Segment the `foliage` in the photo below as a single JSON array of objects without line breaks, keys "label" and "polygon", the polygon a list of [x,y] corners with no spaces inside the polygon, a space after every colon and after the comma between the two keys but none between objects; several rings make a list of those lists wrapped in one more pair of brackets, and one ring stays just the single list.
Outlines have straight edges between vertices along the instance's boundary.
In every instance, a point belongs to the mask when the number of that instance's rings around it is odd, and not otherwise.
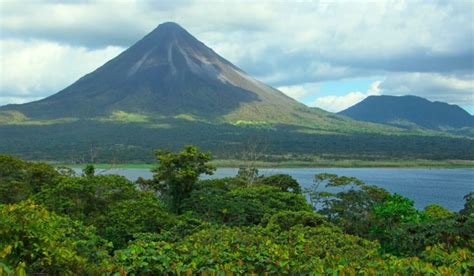
[{"label": "foliage", "polygon": [[458,248],[451,251],[446,249],[444,245],[437,245],[432,246],[428,246],[424,252],[423,251],[422,257],[425,261],[429,262],[437,266],[450,267],[455,268],[455,272],[459,273],[463,273],[467,275],[474,272],[474,255],[471,247],[471,250],[464,248]]},{"label": "foliage", "polygon": [[[369,186],[357,179],[329,174],[320,174],[315,176],[315,183],[311,189],[307,190],[311,201],[318,212],[323,215],[331,222],[342,227],[345,232],[379,241],[381,245],[381,251],[399,256],[416,256],[421,257],[425,248],[439,244],[443,246],[450,252],[458,248],[472,248],[474,223],[472,218],[452,213],[438,205],[427,206],[423,212],[416,210],[412,201],[398,194],[391,194],[380,188]],[[328,192],[330,188],[345,189],[339,192]],[[324,183],[325,190],[320,189]],[[469,203],[469,195],[465,198]]]},{"label": "foliage", "polygon": [[158,167],[153,170],[154,174],[153,178],[154,182],[154,186],[163,196],[169,200],[172,210],[177,213],[181,213],[181,204],[183,200],[189,197],[193,189],[193,187],[201,174],[212,174],[215,168],[208,164],[211,158],[209,154],[201,152],[198,147],[192,146],[186,146],[181,152],[175,153],[167,151],[157,150],[156,156],[159,163]]},{"label": "foliage", "polygon": [[38,192],[43,188],[57,183],[58,178],[60,175],[54,168],[44,163],[38,163],[28,162],[6,155],[0,155],[0,203],[15,203],[25,199],[31,195]]},{"label": "foliage", "polygon": [[155,194],[149,191],[138,191],[133,183],[121,176],[115,175],[100,175],[94,176],[93,174],[80,177],[64,178],[58,185],[44,190],[34,195],[34,199],[57,213],[68,215],[72,218],[82,221],[88,225],[96,225],[100,235],[113,243],[115,249],[122,248],[126,245],[128,241],[133,239],[134,234],[145,232],[158,232],[163,229],[169,228],[174,222],[174,216],[166,211],[164,205],[160,202]]},{"label": "foliage", "polygon": [[249,184],[250,185],[254,184],[254,183],[262,178],[263,177],[259,175],[259,172],[257,168],[253,167],[242,167],[240,168],[239,169],[236,178],[243,180],[244,182]]},{"label": "foliage", "polygon": [[439,205],[435,204],[432,204],[425,207],[423,213],[426,217],[436,220],[437,219],[442,219],[451,217],[455,214],[454,213]]},{"label": "foliage", "polygon": [[83,170],[83,175],[89,177],[90,177],[94,176],[95,172],[95,169],[93,165],[92,164],[88,164]]},{"label": "foliage", "polygon": [[447,274],[452,275],[472,272],[472,253],[464,249],[449,253],[441,247],[428,248],[424,255],[424,259],[414,257],[406,258],[398,258],[388,255],[379,255],[377,242],[372,242],[353,236],[344,234],[333,227],[306,227],[299,225],[282,231],[277,231],[273,228],[263,228],[259,226],[235,228],[221,227],[209,228],[193,234],[184,239],[171,243],[149,238],[137,239],[126,248],[115,253],[113,271],[125,271],[132,274],[141,274],[145,273],[156,274],[168,273],[177,274],[198,274],[211,275],[216,273],[283,274],[306,274],[310,273],[321,274],[397,274],[401,275],[422,274]]},{"label": "foliage", "polygon": [[[361,186],[365,184],[356,178],[352,177],[346,177],[344,176],[340,177],[334,174],[325,173],[315,174],[313,185],[309,188],[304,191],[307,193],[314,208],[319,209],[324,206],[326,207],[334,200],[335,194],[328,191],[328,188],[335,187],[339,187],[350,186],[351,188],[354,186]],[[325,182],[324,186],[325,190],[320,190],[320,186]]]},{"label": "foliage", "polygon": [[115,175],[98,175],[96,176],[72,177],[65,177],[55,186],[49,187],[34,195],[34,199],[43,204],[49,209],[61,214],[64,214],[76,219],[84,221],[89,224],[93,224],[96,218],[105,213],[109,205],[115,202],[129,199],[137,197],[140,193],[131,182],[121,176]]},{"label": "foliage", "polygon": [[199,218],[216,222],[231,225],[246,225],[259,224],[266,216],[270,216],[276,213],[280,210],[307,211],[311,209],[302,195],[288,192],[283,192],[279,189],[274,187],[261,185],[259,186],[250,186],[229,190],[213,187],[199,189],[192,192],[190,198],[185,201],[183,205],[184,210],[193,211]]},{"label": "foliage", "polygon": [[311,211],[282,211],[273,215],[268,219],[267,226],[269,228],[273,228],[278,231],[279,230],[283,230],[288,231],[292,227],[298,225],[313,227],[325,226],[328,227],[331,225],[327,221],[322,215],[315,213]]},{"label": "foliage", "polygon": [[24,173],[25,167],[25,162],[6,155],[0,155],[0,203],[15,203],[27,198],[31,194],[32,190],[31,186],[27,183],[26,178],[26,174]]},{"label": "foliage", "polygon": [[386,229],[401,224],[399,223],[414,222],[418,222],[423,219],[421,214],[414,207],[414,203],[413,201],[398,194],[394,194],[388,196],[383,202],[378,204],[373,207],[374,211],[374,215],[379,223],[378,227],[380,227],[382,231]]},{"label": "foliage", "polygon": [[474,192],[470,192],[464,197],[465,201],[464,207],[461,211],[460,209],[460,214],[468,216],[473,214],[474,212]]},{"label": "foliage", "polygon": [[162,230],[171,228],[178,220],[173,215],[167,212],[161,203],[157,200],[155,194],[148,192],[143,192],[139,197],[125,200],[117,201],[110,204],[101,216],[97,218],[95,225],[97,225],[100,235],[113,243],[115,249],[121,248],[125,247],[128,241],[133,240],[134,235],[147,232],[154,233],[160,233]]},{"label": "foliage", "polygon": [[467,248],[474,249],[474,232],[471,230],[474,229],[474,218],[459,216],[452,216],[452,217],[440,219],[433,221],[413,222],[403,223],[399,225],[393,225],[383,233],[379,233],[376,237],[382,244],[384,252],[388,252],[400,256],[419,256],[428,246],[441,245],[449,251],[458,248]]},{"label": "foliage", "polygon": [[14,268],[24,265],[28,273],[65,274],[88,273],[96,273],[106,264],[107,256],[107,242],[96,235],[93,228],[83,226],[80,222],[72,220],[66,217],[62,217],[49,212],[44,208],[31,201],[24,201],[17,204],[0,205],[0,249],[4,256],[0,262],[5,267]]},{"label": "foliage", "polygon": [[[369,235],[374,215],[373,211],[375,205],[381,203],[388,197],[389,193],[383,189],[375,186],[369,186],[356,178],[350,177],[339,176],[332,174],[319,174],[315,176],[315,181],[313,186],[305,191],[309,196],[314,208],[320,213],[327,217],[328,220],[342,226],[347,233],[368,237]],[[350,189],[337,192],[328,192],[330,188],[347,189],[347,185]],[[320,187],[324,183],[324,190]]]},{"label": "foliage", "polygon": [[198,190],[208,188],[214,188],[221,189],[227,191],[238,188],[242,188],[246,187],[250,184],[243,179],[239,177],[226,177],[224,178],[218,179],[214,179],[200,180],[196,185],[194,190]]},{"label": "foliage", "polygon": [[56,170],[47,164],[27,162],[8,156],[0,155],[0,228],[0,274],[12,275],[39,274],[63,275],[72,274],[195,274],[210,275],[232,273],[266,274],[405,275],[473,275],[474,230],[473,193],[466,195],[466,206],[459,212],[451,212],[438,205],[427,206],[423,211],[416,210],[412,201],[374,186],[370,186],[355,178],[326,174],[316,175],[314,185],[302,194],[298,183],[288,175],[260,176],[257,170],[251,170],[250,179],[244,171],[236,177],[198,181],[199,174],[213,171],[207,163],[209,156],[193,146],[176,153],[158,152],[160,165],[155,171],[154,180],[139,179],[135,184],[118,175],[95,175],[93,166],[89,166],[83,175],[77,177],[72,170],[61,168]]},{"label": "foliage", "polygon": [[117,251],[115,256],[116,268],[124,267],[127,272],[136,274],[147,273],[209,273],[223,271],[238,273],[289,273],[299,273],[329,269],[336,269],[340,264],[361,262],[365,259],[376,254],[378,244],[362,240],[356,237],[343,234],[330,228],[314,228],[298,226],[282,232],[277,232],[258,226],[246,228],[230,228],[226,227],[212,228],[195,233],[178,242],[170,243],[157,241],[153,242],[137,240],[129,245],[127,249]]},{"label": "foliage", "polygon": [[[363,133],[342,125],[338,130],[330,132],[324,130],[325,126],[318,125],[318,129],[285,125],[274,125],[275,130],[250,127],[241,127],[230,124],[214,124],[167,118],[161,118],[147,124],[139,123],[103,123],[93,120],[79,120],[69,123],[38,126],[14,125],[0,125],[0,152],[17,155],[29,160],[39,160],[58,161],[75,164],[91,162],[110,163],[151,163],[156,159],[153,153],[156,148],[167,148],[171,150],[178,150],[191,141],[205,151],[212,151],[214,157],[221,159],[243,159],[243,150],[250,141],[264,141],[266,146],[261,149],[258,161],[274,161],[275,157],[283,158],[291,156],[290,160],[300,160],[312,153],[312,164],[318,164],[318,159],[323,158],[339,162],[350,159],[381,161],[382,160],[472,160],[474,155],[474,140],[466,138],[416,134],[395,135],[383,132]],[[169,125],[174,127],[157,129],[156,125]]]},{"label": "foliage", "polygon": [[261,184],[270,186],[274,186],[280,188],[282,192],[283,191],[286,192],[301,193],[301,188],[298,182],[293,178],[289,175],[285,174],[277,174],[262,178],[259,182]]},{"label": "foliage", "polygon": [[175,223],[172,227],[168,229],[164,229],[158,234],[152,233],[156,235],[155,241],[159,240],[171,242],[175,242],[184,239],[185,237],[205,229],[207,229],[213,225],[212,223],[198,219],[191,212],[187,212],[177,217]]}]

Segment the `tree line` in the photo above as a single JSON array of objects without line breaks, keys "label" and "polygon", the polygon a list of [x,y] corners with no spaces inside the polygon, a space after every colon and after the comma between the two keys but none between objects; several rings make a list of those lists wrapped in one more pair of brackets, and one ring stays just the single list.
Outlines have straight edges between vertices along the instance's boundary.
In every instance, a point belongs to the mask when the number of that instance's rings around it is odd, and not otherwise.
[{"label": "tree line", "polygon": [[412,159],[443,160],[449,159],[472,160],[474,155],[474,139],[463,137],[435,136],[416,134],[395,135],[386,133],[362,133],[344,129],[339,133],[294,126],[278,125],[266,129],[253,126],[239,126],[228,124],[212,124],[179,120],[163,119],[154,127],[137,124],[102,123],[88,120],[65,124],[39,125],[0,125],[0,152],[16,155],[29,160],[41,160],[58,161],[70,164],[101,163],[151,163],[155,161],[153,153],[155,148],[167,148],[177,151],[187,144],[195,144],[205,150],[211,151],[216,159],[230,159],[245,160],[249,155],[245,153],[249,146],[258,144],[259,161],[278,162],[288,160],[310,160],[321,159],[338,160],[357,159],[361,160]]}]

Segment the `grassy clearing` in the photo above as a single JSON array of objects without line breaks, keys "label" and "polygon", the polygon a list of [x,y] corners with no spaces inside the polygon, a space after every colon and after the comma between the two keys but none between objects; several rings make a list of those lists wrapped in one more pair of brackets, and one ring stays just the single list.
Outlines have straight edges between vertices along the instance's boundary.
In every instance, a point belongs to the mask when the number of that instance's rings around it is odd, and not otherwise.
[{"label": "grassy clearing", "polygon": [[236,167],[247,166],[251,164],[256,167],[287,168],[347,168],[362,168],[366,167],[381,168],[391,168],[389,167],[398,168],[470,168],[474,167],[474,160],[443,160],[439,161],[431,160],[379,160],[375,161],[363,160],[328,160],[306,161],[298,161],[298,160],[277,162],[255,161],[229,160],[215,160],[211,163],[218,167]]},{"label": "grassy clearing", "polygon": [[[100,163],[96,164],[93,164],[96,169],[131,169],[135,168],[144,169],[150,169],[154,168],[157,164],[115,164]],[[54,163],[50,163],[56,167],[80,168],[86,167],[85,166],[85,164],[74,164]]]},{"label": "grassy clearing", "polygon": [[129,113],[124,111],[116,110],[118,111],[113,111],[111,115],[109,117],[105,118],[99,118],[98,120],[102,122],[114,122],[133,123],[140,123],[149,122],[150,120],[149,116],[141,114],[135,113]]},{"label": "grassy clearing", "polygon": [[26,116],[22,113],[17,111],[0,111],[0,125],[9,125],[34,126],[60,124],[62,124],[75,122],[79,119],[75,118],[66,118],[48,119],[50,120],[45,119],[41,120],[31,119]]},{"label": "grassy clearing", "polygon": [[[249,165],[260,168],[474,168],[474,160],[443,160],[439,161],[429,160],[381,160],[377,161],[361,160],[329,160],[307,161],[297,161],[299,160],[278,162],[256,161],[234,160],[214,160],[210,163],[219,168],[223,168],[227,167],[234,168],[249,166]],[[150,169],[157,165],[155,164],[94,164],[95,167],[99,169],[128,169],[135,168]],[[61,164],[55,166],[78,167],[82,167],[82,165]]]}]

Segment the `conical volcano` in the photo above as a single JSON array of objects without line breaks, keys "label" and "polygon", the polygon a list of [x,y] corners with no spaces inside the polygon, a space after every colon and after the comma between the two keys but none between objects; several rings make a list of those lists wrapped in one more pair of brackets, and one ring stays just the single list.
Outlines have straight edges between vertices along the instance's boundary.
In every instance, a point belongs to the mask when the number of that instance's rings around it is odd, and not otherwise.
[{"label": "conical volcano", "polygon": [[184,114],[207,118],[221,118],[226,117],[238,119],[243,115],[244,119],[250,119],[254,116],[266,116],[270,110],[279,112],[304,106],[280,92],[252,78],[242,70],[227,61],[197,39],[176,23],[163,23],[131,47],[93,72],[84,76],[68,87],[54,95],[39,101],[21,105],[10,105],[3,108],[13,109],[30,118],[44,119],[70,117],[79,118],[89,118],[105,116],[117,111],[130,113],[153,114],[174,116]]},{"label": "conical volcano", "polygon": [[107,122],[130,122],[155,124],[167,118],[215,123],[223,123],[251,125],[285,125],[302,126],[325,131],[349,132],[360,131],[364,132],[374,127],[364,123],[353,121],[316,108],[310,108],[298,102],[279,91],[253,78],[202,43],[176,23],[169,22],[161,24],[135,44],[94,71],[84,76],[70,86],[51,96],[35,102],[0,107],[0,124],[52,124],[73,122],[79,120]]}]

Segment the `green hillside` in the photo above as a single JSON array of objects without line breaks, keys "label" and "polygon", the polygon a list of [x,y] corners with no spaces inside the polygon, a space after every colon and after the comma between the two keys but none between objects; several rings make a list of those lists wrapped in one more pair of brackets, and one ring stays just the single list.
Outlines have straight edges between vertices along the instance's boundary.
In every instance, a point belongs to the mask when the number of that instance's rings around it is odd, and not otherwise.
[{"label": "green hillside", "polygon": [[187,144],[196,144],[205,150],[214,152],[215,157],[219,159],[255,159],[266,161],[330,159],[375,160],[398,159],[427,159],[431,160],[452,159],[470,160],[474,154],[474,140],[462,137],[431,135],[405,132],[401,134],[393,134],[370,132],[338,132],[299,126],[271,124],[217,124],[184,119],[167,118],[145,122],[136,122],[144,117],[119,116],[104,121],[83,119],[67,123],[23,125],[0,125],[0,152],[10,153],[29,159],[58,161],[69,163],[101,162],[106,163],[146,163],[152,161],[153,148],[162,148],[177,149]]}]

